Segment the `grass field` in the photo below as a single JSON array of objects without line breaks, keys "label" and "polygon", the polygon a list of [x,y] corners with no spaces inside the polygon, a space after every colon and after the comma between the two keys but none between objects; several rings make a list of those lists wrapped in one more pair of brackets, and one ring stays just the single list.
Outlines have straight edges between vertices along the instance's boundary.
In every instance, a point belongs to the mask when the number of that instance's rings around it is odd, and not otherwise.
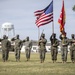
[{"label": "grass field", "polygon": [[68,55],[68,59],[67,63],[65,63],[63,64],[61,60],[61,56],[59,53],[58,58],[58,59],[56,63],[52,63],[51,58],[50,52],[49,54],[48,52],[46,55],[46,59],[44,63],[40,63],[39,56],[39,54],[37,53],[33,53],[32,52],[30,61],[26,61],[25,54],[23,53],[21,53],[21,58],[20,62],[16,62],[15,59],[14,53],[10,53],[9,56],[9,60],[6,62],[2,62],[2,56],[0,52],[0,75],[75,75],[75,64],[71,63],[70,56],[71,55]]}]

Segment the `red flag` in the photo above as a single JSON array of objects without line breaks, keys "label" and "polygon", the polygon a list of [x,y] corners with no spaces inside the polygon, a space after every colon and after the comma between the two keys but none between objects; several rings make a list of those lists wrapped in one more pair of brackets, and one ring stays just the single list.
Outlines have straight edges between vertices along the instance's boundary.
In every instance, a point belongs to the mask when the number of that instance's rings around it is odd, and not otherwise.
[{"label": "red flag", "polygon": [[58,20],[58,22],[60,25],[60,32],[65,31],[64,24],[65,26],[65,11],[64,4],[64,0],[63,0],[61,12],[60,17]]},{"label": "red flag", "polygon": [[39,10],[35,12],[34,13],[36,17],[36,25],[39,27],[47,24],[53,21],[53,0],[52,1],[45,9],[41,10]]}]

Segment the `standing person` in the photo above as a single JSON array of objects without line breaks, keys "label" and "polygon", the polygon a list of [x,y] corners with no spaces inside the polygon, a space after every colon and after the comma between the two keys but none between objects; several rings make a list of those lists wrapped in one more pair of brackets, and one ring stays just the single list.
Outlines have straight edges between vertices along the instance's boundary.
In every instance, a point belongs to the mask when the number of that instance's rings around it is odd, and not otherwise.
[{"label": "standing person", "polygon": [[56,62],[57,59],[58,49],[59,42],[57,38],[56,39],[56,35],[57,34],[53,33],[50,38],[51,44],[51,55],[53,63]]},{"label": "standing person", "polygon": [[61,51],[62,59],[63,63],[67,61],[67,57],[68,49],[68,38],[66,36],[66,32],[64,31],[63,30],[61,36],[60,34],[61,44]]},{"label": "standing person", "polygon": [[71,38],[72,38],[70,44],[70,51],[71,59],[72,63],[75,63],[75,35],[73,34],[72,33]]},{"label": "standing person", "polygon": [[27,37],[24,44],[25,44],[25,50],[27,62],[30,58],[31,51],[32,45],[32,41],[30,41],[29,37]]},{"label": "standing person", "polygon": [[11,48],[11,44],[9,40],[8,40],[6,35],[4,35],[2,41],[1,40],[2,48],[2,58],[4,62],[8,60],[9,54],[9,49]]},{"label": "standing person", "polygon": [[44,62],[45,59],[46,47],[47,40],[45,38],[45,34],[42,33],[40,38],[38,42],[39,49],[40,55],[41,64],[43,62]]},{"label": "standing person", "polygon": [[19,35],[16,35],[15,44],[14,48],[15,52],[15,55],[16,61],[20,61],[20,51],[22,46],[22,42],[19,38]]}]

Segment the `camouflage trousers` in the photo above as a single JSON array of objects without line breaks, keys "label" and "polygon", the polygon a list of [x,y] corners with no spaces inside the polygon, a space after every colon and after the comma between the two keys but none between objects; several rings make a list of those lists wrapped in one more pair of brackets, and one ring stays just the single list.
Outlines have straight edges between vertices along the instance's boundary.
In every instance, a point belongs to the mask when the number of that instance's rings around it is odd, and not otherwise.
[{"label": "camouflage trousers", "polygon": [[51,56],[53,61],[56,61],[57,59],[58,50],[57,47],[51,47]]},{"label": "camouflage trousers", "polygon": [[26,49],[26,54],[27,62],[30,58],[31,50],[30,49]]},{"label": "camouflage trousers", "polygon": [[20,50],[19,49],[15,49],[15,55],[16,61],[20,61]]},{"label": "camouflage trousers", "polygon": [[68,49],[66,46],[62,46],[61,49],[61,51],[62,61],[65,61],[66,63],[67,59]]},{"label": "camouflage trousers", "polygon": [[46,50],[40,50],[40,57],[41,63],[44,62],[45,58],[45,56]]},{"label": "camouflage trousers", "polygon": [[75,50],[70,50],[70,54],[72,62],[73,61],[75,61]]},{"label": "camouflage trousers", "polygon": [[3,61],[7,61],[9,56],[9,51],[7,50],[2,50],[2,57]]}]

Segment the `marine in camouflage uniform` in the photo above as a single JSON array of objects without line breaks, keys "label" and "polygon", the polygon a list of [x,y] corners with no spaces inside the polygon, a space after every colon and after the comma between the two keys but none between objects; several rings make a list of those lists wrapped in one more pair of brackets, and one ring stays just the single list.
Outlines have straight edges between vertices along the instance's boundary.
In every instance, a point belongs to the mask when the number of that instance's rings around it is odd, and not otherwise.
[{"label": "marine in camouflage uniform", "polygon": [[75,62],[75,35],[73,33],[71,36],[72,38],[70,42],[70,50],[71,60],[74,64]]},{"label": "marine in camouflage uniform", "polygon": [[61,44],[61,49],[62,61],[63,63],[67,61],[68,48],[68,38],[66,36],[66,32],[63,31],[61,35],[60,34]]},{"label": "marine in camouflage uniform", "polygon": [[16,61],[20,61],[20,51],[22,46],[22,42],[19,38],[19,35],[17,35],[15,41],[15,47],[14,45],[15,55]]},{"label": "marine in camouflage uniform", "polygon": [[58,49],[59,42],[57,38],[56,39],[56,35],[57,34],[53,33],[50,38],[51,44],[51,56],[54,64],[54,61],[55,63],[57,59]]},{"label": "marine in camouflage uniform", "polygon": [[2,58],[4,62],[8,60],[9,54],[9,49],[11,48],[11,44],[9,40],[8,40],[6,35],[4,35],[2,41],[1,39],[2,51]]},{"label": "marine in camouflage uniform", "polygon": [[41,64],[43,62],[44,62],[45,59],[46,47],[47,40],[45,38],[45,34],[42,33],[42,34],[38,42],[39,49],[40,55]]},{"label": "marine in camouflage uniform", "polygon": [[27,61],[30,60],[30,57],[32,45],[32,41],[29,40],[29,37],[27,37],[24,44],[25,44],[25,50]]}]

